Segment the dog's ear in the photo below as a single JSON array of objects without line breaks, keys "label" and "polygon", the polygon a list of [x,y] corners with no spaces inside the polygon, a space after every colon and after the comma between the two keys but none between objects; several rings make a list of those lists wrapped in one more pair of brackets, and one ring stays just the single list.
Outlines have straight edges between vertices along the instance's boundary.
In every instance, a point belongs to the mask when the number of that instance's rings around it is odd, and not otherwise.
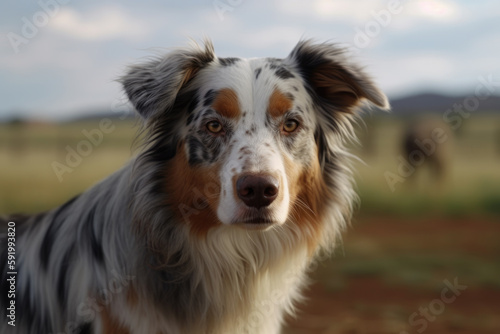
[{"label": "dog's ear", "polygon": [[335,183],[335,172],[339,167],[335,164],[338,154],[334,148],[346,138],[353,138],[353,129],[350,121],[358,106],[365,101],[382,109],[389,109],[389,104],[387,98],[375,85],[369,77],[363,70],[348,61],[344,49],[331,44],[314,44],[310,41],[300,41],[285,61],[299,72],[304,81],[306,88],[313,99],[318,115],[318,125],[315,131],[315,137],[318,147],[320,163],[329,182]]},{"label": "dog's ear", "polygon": [[375,85],[369,77],[358,67],[348,62],[345,54],[345,50],[334,45],[330,44],[313,44],[310,40],[299,42],[287,58],[287,62],[295,66],[302,76],[310,93],[316,98],[325,110],[330,112],[335,111],[352,113],[357,106],[365,100],[382,109],[389,109],[389,104],[387,98]]},{"label": "dog's ear", "polygon": [[173,105],[180,90],[184,86],[194,77],[197,72],[215,59],[214,49],[211,41],[205,41],[204,49],[195,43],[188,48],[178,49],[164,56],[154,59],[142,64],[130,66],[128,73],[119,80],[122,84],[127,96],[138,112],[145,119],[154,118],[160,114],[169,110]]}]

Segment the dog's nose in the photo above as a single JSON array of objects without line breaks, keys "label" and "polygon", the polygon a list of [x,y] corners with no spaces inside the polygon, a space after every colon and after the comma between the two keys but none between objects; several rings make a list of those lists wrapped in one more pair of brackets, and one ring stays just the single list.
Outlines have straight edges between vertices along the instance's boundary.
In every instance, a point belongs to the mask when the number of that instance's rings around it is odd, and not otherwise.
[{"label": "dog's nose", "polygon": [[279,192],[279,181],[271,175],[244,175],[239,177],[236,183],[236,189],[239,197],[247,206],[257,208],[268,206],[275,200]]}]

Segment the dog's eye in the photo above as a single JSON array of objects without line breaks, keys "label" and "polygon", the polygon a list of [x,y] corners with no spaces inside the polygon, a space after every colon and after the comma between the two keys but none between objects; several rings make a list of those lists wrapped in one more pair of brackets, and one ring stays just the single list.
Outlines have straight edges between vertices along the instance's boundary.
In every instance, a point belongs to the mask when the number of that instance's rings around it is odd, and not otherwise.
[{"label": "dog's eye", "polygon": [[298,121],[294,120],[287,120],[283,125],[283,131],[288,133],[292,133],[293,132],[297,129],[299,125]]},{"label": "dog's eye", "polygon": [[216,134],[221,132],[223,129],[223,127],[221,123],[217,121],[211,121],[207,123],[206,128],[207,128],[209,132]]}]

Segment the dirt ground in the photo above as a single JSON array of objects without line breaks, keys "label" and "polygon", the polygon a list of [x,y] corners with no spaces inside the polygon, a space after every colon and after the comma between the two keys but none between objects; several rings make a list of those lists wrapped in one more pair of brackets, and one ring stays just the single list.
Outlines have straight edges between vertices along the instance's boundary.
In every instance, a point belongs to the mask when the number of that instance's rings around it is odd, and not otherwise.
[{"label": "dirt ground", "polygon": [[[283,333],[292,334],[386,334],[390,333],[401,334],[425,333],[500,334],[500,285],[481,284],[467,278],[476,276],[473,271],[465,279],[463,275],[458,277],[459,284],[467,283],[467,289],[461,292],[452,303],[440,303],[442,290],[446,287],[432,289],[418,284],[405,284],[386,279],[392,275],[389,271],[383,278],[376,275],[360,275],[346,278],[346,284],[335,290],[328,287],[328,279],[321,278],[311,285],[306,291],[307,302],[299,306],[297,317],[288,320],[288,325]],[[344,261],[349,261],[348,243],[358,244],[369,241],[375,244],[383,245],[383,250],[378,256],[392,256],[396,253],[440,253],[444,251],[448,253],[462,254],[486,261],[491,261],[494,269],[500,269],[500,223],[497,219],[426,219],[405,223],[397,219],[377,219],[363,218],[348,231],[344,239],[346,250]],[[436,276],[453,281],[455,273],[445,264]],[[421,308],[433,308],[436,313],[427,313],[428,319],[420,312]],[[327,264],[335,266],[335,258]],[[500,281],[500,276],[492,279]],[[413,318],[411,323],[410,316],[415,313]],[[498,270],[491,273],[497,274]]]}]

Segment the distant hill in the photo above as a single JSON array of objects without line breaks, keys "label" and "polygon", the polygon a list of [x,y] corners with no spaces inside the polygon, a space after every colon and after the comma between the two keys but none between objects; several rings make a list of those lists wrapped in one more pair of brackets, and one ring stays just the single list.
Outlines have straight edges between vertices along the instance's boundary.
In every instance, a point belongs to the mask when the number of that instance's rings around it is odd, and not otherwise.
[{"label": "distant hill", "polygon": [[131,120],[135,119],[136,115],[134,111],[132,110],[111,111],[107,110],[92,110],[94,111],[89,111],[79,116],[78,116],[64,120],[62,123],[68,123],[84,121],[98,121],[104,118],[107,118],[115,120]]},{"label": "distant hill", "polygon": [[[455,104],[463,104],[468,97],[469,96],[450,96],[433,93],[423,93],[396,99],[391,99],[390,101],[393,113],[397,115],[410,115],[417,112],[443,113],[448,109],[453,108]],[[491,96],[486,99],[479,101],[479,108],[474,112],[487,113],[500,113],[500,96]]]},{"label": "distant hill", "polygon": [[[411,116],[421,112],[436,114],[442,114],[448,109],[453,108],[455,104],[463,104],[468,97],[467,95],[459,96],[452,96],[434,93],[421,93],[408,96],[402,98],[390,99],[392,112],[386,116]],[[82,112],[77,116],[69,117],[58,121],[61,123],[67,123],[85,121],[98,121],[104,118],[127,120],[132,120],[136,118],[136,113],[132,110],[112,111],[108,109],[104,109],[98,110],[95,109]],[[490,96],[489,98],[479,101],[479,106],[475,113],[498,113],[500,116],[500,96]],[[28,121],[33,121],[33,119],[21,117],[7,117],[0,119],[0,123],[12,123]],[[44,121],[39,121],[42,123],[51,123]]]}]

